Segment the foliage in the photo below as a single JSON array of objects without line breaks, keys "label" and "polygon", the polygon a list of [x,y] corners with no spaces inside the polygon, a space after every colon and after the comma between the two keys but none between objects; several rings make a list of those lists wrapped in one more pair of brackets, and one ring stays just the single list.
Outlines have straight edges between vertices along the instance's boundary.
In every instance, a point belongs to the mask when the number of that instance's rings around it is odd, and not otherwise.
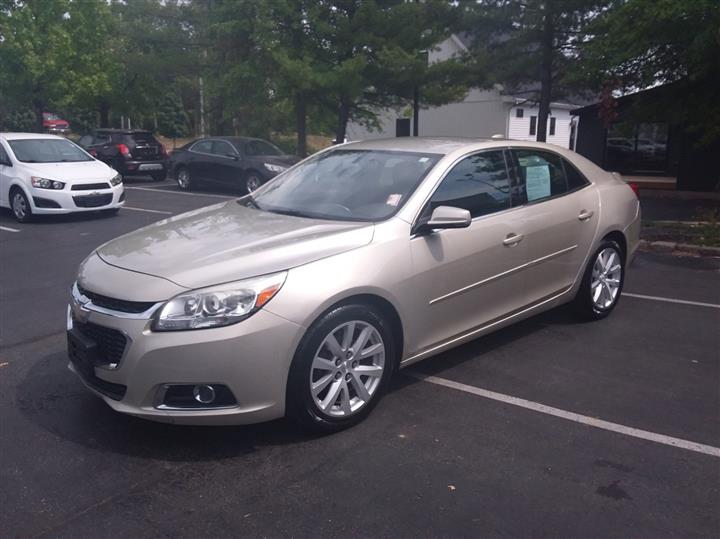
[{"label": "foliage", "polygon": [[188,123],[188,118],[183,108],[182,102],[176,93],[167,93],[160,104],[157,114],[157,127],[160,134],[166,137],[175,139],[175,138],[187,136],[189,134]]},{"label": "foliage", "polygon": [[8,131],[23,132],[31,132],[35,130],[37,124],[35,114],[31,109],[18,109],[8,114],[0,124],[0,131],[4,130]]}]

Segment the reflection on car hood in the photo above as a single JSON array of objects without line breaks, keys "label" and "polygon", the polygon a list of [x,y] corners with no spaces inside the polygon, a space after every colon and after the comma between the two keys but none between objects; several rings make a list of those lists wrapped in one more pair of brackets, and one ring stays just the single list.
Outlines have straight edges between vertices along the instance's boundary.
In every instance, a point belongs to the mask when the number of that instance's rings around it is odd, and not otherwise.
[{"label": "reflection on car hood", "polygon": [[118,173],[104,163],[96,160],[91,161],[48,163],[23,163],[32,174],[54,180],[72,183],[75,180],[103,180],[107,181]]},{"label": "reflection on car hood", "polygon": [[266,163],[275,164],[286,166],[290,166],[300,161],[299,157],[291,155],[273,155],[271,156],[256,156],[255,159],[261,160]]},{"label": "reflection on car hood", "polygon": [[373,225],[366,223],[350,223],[294,217],[266,212],[245,207],[233,200],[170,218],[120,237],[98,248],[97,253],[105,262],[118,267],[167,279],[186,288],[198,288],[284,270],[368,244],[373,237]]}]

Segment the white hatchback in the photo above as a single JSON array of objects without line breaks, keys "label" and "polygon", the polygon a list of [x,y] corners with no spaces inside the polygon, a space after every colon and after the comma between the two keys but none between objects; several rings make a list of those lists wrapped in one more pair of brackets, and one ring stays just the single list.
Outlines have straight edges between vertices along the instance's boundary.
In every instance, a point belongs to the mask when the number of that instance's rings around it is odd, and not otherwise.
[{"label": "white hatchback", "polygon": [[53,135],[29,133],[0,133],[0,207],[10,208],[18,222],[27,222],[36,214],[60,214],[89,211],[117,212],[124,203],[125,195],[121,177],[114,169],[94,158],[77,145],[67,139]]}]

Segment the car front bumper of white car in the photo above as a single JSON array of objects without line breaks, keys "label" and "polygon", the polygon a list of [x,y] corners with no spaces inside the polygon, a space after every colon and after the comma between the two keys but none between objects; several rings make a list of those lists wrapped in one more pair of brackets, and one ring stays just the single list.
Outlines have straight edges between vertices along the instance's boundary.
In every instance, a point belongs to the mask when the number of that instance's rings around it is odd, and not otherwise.
[{"label": "car front bumper of white car", "polygon": [[33,214],[39,215],[44,214],[61,214],[121,208],[124,204],[125,196],[123,184],[108,188],[93,190],[81,189],[82,185],[66,185],[64,189],[60,190],[36,188],[30,188],[30,202]]}]

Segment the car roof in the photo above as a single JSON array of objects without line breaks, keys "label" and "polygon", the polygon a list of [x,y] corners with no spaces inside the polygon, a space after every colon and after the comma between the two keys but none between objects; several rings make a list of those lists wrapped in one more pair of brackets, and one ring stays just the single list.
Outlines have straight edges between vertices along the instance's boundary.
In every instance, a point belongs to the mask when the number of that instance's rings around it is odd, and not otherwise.
[{"label": "car roof", "polygon": [[0,136],[7,140],[39,139],[61,139],[66,140],[66,138],[55,135],[40,133],[16,132],[1,132]]},{"label": "car roof", "polygon": [[375,139],[357,142],[351,142],[336,146],[336,148],[350,148],[360,150],[381,150],[415,152],[443,154],[448,154],[466,147],[475,146],[480,143],[499,142],[496,140],[480,138],[448,137],[395,137],[397,138]]},{"label": "car roof", "polygon": [[121,134],[152,134],[152,132],[147,130],[139,129],[130,129],[108,128],[97,128],[92,131],[96,133]]}]

